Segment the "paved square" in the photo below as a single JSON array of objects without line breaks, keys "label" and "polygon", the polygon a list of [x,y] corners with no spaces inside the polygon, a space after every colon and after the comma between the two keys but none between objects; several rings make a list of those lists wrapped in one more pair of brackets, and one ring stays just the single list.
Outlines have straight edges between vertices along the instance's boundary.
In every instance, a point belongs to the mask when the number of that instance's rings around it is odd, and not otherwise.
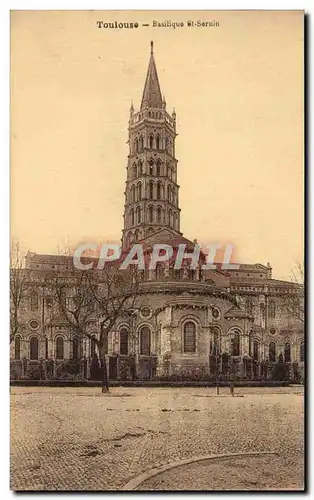
[{"label": "paved square", "polygon": [[139,489],[252,489],[303,488],[303,387],[277,388],[236,388],[236,397],[230,397],[228,388],[221,388],[218,397],[214,388],[111,388],[111,395],[102,395],[99,388],[54,388],[12,387],[11,392],[11,488],[15,490],[109,490],[120,489],[142,473],[174,462],[199,456],[222,454],[256,452],[272,452],[276,454],[251,457],[233,457],[200,462],[171,469],[143,482]]}]

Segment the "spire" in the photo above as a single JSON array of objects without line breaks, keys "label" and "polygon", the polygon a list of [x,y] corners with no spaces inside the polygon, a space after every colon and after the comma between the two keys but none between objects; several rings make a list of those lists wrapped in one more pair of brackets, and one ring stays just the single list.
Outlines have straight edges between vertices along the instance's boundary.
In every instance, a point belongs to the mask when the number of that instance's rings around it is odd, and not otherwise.
[{"label": "spire", "polygon": [[159,84],[156,66],[154,58],[153,47],[153,43],[151,40],[151,52],[149,64],[145,83],[142,100],[141,109],[145,107],[146,104],[148,107],[157,108],[162,108],[162,97]]}]

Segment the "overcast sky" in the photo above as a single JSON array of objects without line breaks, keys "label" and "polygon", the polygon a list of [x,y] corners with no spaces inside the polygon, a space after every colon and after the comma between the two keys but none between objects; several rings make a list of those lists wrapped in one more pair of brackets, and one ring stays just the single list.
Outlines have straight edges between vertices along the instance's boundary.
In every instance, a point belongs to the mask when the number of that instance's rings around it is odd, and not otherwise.
[{"label": "overcast sky", "polygon": [[[150,40],[154,40],[155,58],[161,87],[170,113],[175,105],[177,116],[176,154],[178,161],[178,182],[180,186],[181,229],[185,237],[204,243],[234,243],[239,261],[249,263],[271,261],[274,277],[290,279],[292,266],[303,258],[303,12],[298,12],[105,12],[85,11],[15,12],[11,15],[11,229],[13,237],[19,239],[24,248],[35,252],[52,253],[65,244],[75,245],[83,241],[118,242],[121,236],[128,148],[127,131],[130,104],[133,99],[135,109],[139,108],[150,54]],[[150,23],[154,20],[188,21],[219,21],[219,28],[166,28],[140,27],[136,29],[98,29],[96,21],[108,21]]]}]

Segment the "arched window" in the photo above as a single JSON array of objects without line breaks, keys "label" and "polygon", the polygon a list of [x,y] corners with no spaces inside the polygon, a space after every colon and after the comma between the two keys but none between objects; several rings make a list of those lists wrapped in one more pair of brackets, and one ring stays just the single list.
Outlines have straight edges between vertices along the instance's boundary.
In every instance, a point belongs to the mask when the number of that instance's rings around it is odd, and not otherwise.
[{"label": "arched window", "polygon": [[137,187],[137,200],[141,200],[142,196],[142,187],[141,182],[138,182]]},{"label": "arched window", "polygon": [[161,218],[162,220],[162,209],[159,205],[157,208],[157,223],[161,223],[162,222]]},{"label": "arched window", "polygon": [[139,139],[139,150],[142,151],[143,149],[143,136],[141,135]]},{"label": "arched window", "polygon": [[149,190],[149,199],[153,199],[153,181],[150,181],[148,186]]},{"label": "arched window", "polygon": [[150,160],[149,161],[149,175],[153,175],[153,165],[154,163],[152,159]]},{"label": "arched window", "polygon": [[90,341],[90,357],[92,358],[94,355],[96,351],[96,339],[93,337]]},{"label": "arched window", "polygon": [[138,151],[138,140],[136,137],[134,144],[135,151]]},{"label": "arched window", "polygon": [[149,148],[152,149],[153,149],[153,135],[150,135],[149,138]]},{"label": "arched window", "polygon": [[129,232],[127,238],[127,247],[131,245],[132,241],[132,232]]},{"label": "arched window", "polygon": [[172,229],[173,226],[173,214],[171,210],[169,212],[169,224]]},{"label": "arched window", "polygon": [[64,359],[64,341],[63,337],[59,336],[57,336],[56,339],[56,359],[59,360]]},{"label": "arched window", "polygon": [[156,140],[156,149],[159,150],[160,148],[160,137],[157,133]]},{"label": "arched window", "polygon": [[38,310],[38,296],[37,292],[33,292],[31,295],[31,311],[34,311]]},{"label": "arched window", "polygon": [[132,169],[132,177],[134,180],[137,176],[137,166],[134,162]]},{"label": "arched window", "polygon": [[154,210],[152,206],[150,206],[148,210],[148,220],[149,222],[153,222]]},{"label": "arched window", "polygon": [[196,327],[194,322],[190,321],[189,321],[184,324],[184,353],[195,353],[196,351]]},{"label": "arched window", "polygon": [[77,337],[74,337],[72,341],[72,355],[73,359],[79,359],[79,341]]},{"label": "arched window", "polygon": [[150,329],[147,327],[145,326],[141,328],[140,333],[140,354],[146,356],[150,356]]},{"label": "arched window", "polygon": [[269,300],[268,312],[269,318],[275,318],[276,314],[276,308],[275,303],[272,299],[270,302]]},{"label": "arched window", "polygon": [[154,233],[154,228],[150,227],[148,230],[147,234],[150,235]]},{"label": "arched window", "polygon": [[240,354],[240,335],[239,331],[236,331],[232,333],[231,340],[231,356],[239,356]]},{"label": "arched window", "polygon": [[140,231],[137,229],[135,232],[135,239],[137,243],[140,239]]},{"label": "arched window", "polygon": [[174,213],[174,229],[176,229],[177,231],[178,227],[178,217],[177,213]]},{"label": "arched window", "polygon": [[30,342],[30,359],[33,360],[38,360],[38,341],[37,337],[31,337]]},{"label": "arched window", "polygon": [[291,362],[291,346],[290,342],[286,342],[284,345],[284,362],[289,363]]},{"label": "arched window", "polygon": [[124,327],[120,329],[120,354],[123,355],[128,355],[128,338],[129,336],[127,328]]},{"label": "arched window", "polygon": [[130,211],[130,220],[132,227],[134,224],[134,211],[132,208]]},{"label": "arched window", "polygon": [[141,159],[138,163],[138,176],[141,176],[143,172],[143,165]]},{"label": "arched window", "polygon": [[210,353],[215,356],[218,356],[220,349],[220,332],[218,328],[214,328],[212,335],[212,339],[210,343]]},{"label": "arched window", "polygon": [[304,362],[305,360],[304,346],[304,342],[303,340],[300,344],[300,362]]},{"label": "arched window", "polygon": [[159,181],[157,184],[157,200],[160,200],[161,198],[161,184]]},{"label": "arched window", "polygon": [[275,362],[276,360],[276,346],[275,342],[270,342],[269,347],[269,361],[271,362]]},{"label": "arched window", "polygon": [[136,218],[137,224],[140,224],[141,222],[141,211],[139,205],[136,209]]},{"label": "arched window", "polygon": [[15,360],[20,360],[21,350],[21,337],[18,335],[16,335],[15,338]]},{"label": "arched window", "polygon": [[131,188],[131,201],[134,202],[136,201],[136,191],[134,183]]},{"label": "arched window", "polygon": [[253,359],[257,361],[259,360],[259,342],[256,340],[254,340],[253,343]]},{"label": "arched window", "polygon": [[48,343],[48,339],[49,338],[45,337],[45,358],[48,359],[49,357]]},{"label": "arched window", "polygon": [[161,165],[160,160],[157,160],[156,165],[156,175],[159,176],[161,175]]},{"label": "arched window", "polygon": [[172,202],[172,198],[171,194],[172,194],[171,190],[171,186],[169,184],[167,187],[167,198],[169,202]]}]

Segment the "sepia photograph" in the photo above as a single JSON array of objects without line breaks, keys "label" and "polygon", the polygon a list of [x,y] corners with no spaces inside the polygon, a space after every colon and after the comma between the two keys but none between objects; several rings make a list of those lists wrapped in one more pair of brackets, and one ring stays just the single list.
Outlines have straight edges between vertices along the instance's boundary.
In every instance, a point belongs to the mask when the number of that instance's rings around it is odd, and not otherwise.
[{"label": "sepia photograph", "polygon": [[10,489],[19,492],[110,491],[271,492],[305,491],[304,402],[306,371],[304,256],[304,176],[304,91],[305,13],[300,10],[10,10]]}]

